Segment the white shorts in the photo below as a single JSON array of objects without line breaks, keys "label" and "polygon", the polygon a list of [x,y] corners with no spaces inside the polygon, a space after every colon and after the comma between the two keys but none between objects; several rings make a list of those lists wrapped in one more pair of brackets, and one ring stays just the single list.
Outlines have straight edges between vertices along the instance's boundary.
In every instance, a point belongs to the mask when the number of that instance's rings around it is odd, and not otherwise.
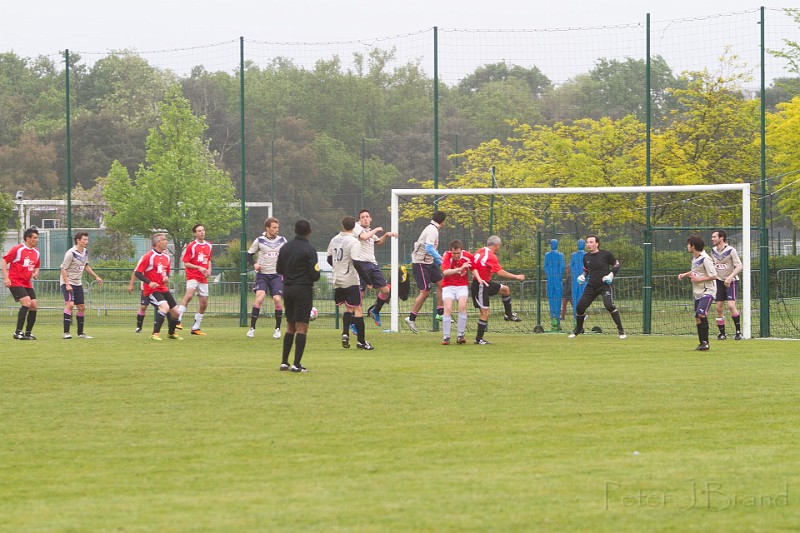
[{"label": "white shorts", "polygon": [[442,297],[444,301],[448,299],[452,300],[457,301],[461,298],[469,298],[469,286],[446,286],[442,288]]},{"label": "white shorts", "polygon": [[208,283],[201,283],[197,280],[186,280],[186,286],[187,290],[191,289],[196,291],[199,296],[206,297],[209,295],[209,288]]}]

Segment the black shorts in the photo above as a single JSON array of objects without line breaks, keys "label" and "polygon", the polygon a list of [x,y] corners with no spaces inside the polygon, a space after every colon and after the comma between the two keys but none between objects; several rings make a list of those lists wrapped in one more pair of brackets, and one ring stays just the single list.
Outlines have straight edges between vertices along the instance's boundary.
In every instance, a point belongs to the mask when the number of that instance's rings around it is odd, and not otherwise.
[{"label": "black shorts", "polygon": [[368,285],[373,287],[375,289],[379,289],[388,285],[384,275],[380,267],[374,263],[363,261],[353,261],[355,267],[361,279],[360,286],[362,291],[366,289]]},{"label": "black shorts", "polygon": [[65,302],[72,302],[77,305],[81,305],[85,304],[84,289],[82,285],[73,285],[71,291],[66,291],[66,285],[61,284],[61,291]]},{"label": "black shorts", "polygon": [[256,273],[256,281],[253,290],[254,292],[261,291],[269,292],[271,297],[283,295],[283,277],[279,274],[265,274],[258,272],[260,273]]},{"label": "black shorts", "polygon": [[14,298],[14,300],[18,302],[18,301],[26,296],[31,298],[32,300],[36,300],[36,296],[35,292],[33,288],[22,287],[18,286],[12,286],[8,288],[10,293]]},{"label": "black shorts", "polygon": [[141,292],[140,290],[140,305],[143,306],[148,306],[150,303],[149,298],[145,296],[143,289]]},{"label": "black shorts", "polygon": [[490,281],[488,286],[484,285],[473,279],[471,286],[471,294],[474,307],[480,309],[488,309],[490,306],[490,296],[495,296],[500,290],[503,285],[495,281]]},{"label": "black shorts", "polygon": [[169,309],[176,307],[177,303],[172,294],[168,292],[154,292],[150,294],[148,302],[158,308],[160,302],[167,302],[169,306]]},{"label": "black shorts", "polygon": [[420,291],[430,291],[435,284],[443,279],[443,276],[440,267],[434,264],[414,263],[412,265],[415,280]]},{"label": "black shorts", "polygon": [[344,304],[350,307],[358,307],[362,305],[361,291],[358,285],[353,285],[353,286],[342,288],[338,288],[334,289],[334,300],[337,306]]},{"label": "black shorts", "polygon": [[284,315],[287,322],[292,323],[296,322],[309,324],[311,310],[313,306],[313,287],[309,285],[297,285],[295,286],[284,286],[283,296],[284,300]]},{"label": "black shorts", "polygon": [[729,301],[736,301],[738,292],[738,280],[733,280],[730,286],[726,287],[723,280],[716,280],[716,302]]}]

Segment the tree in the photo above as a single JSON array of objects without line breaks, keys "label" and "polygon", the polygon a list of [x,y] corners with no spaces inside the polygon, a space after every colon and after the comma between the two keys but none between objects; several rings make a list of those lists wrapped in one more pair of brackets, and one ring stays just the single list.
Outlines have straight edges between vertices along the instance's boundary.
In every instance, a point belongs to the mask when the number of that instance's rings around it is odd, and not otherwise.
[{"label": "tree", "polygon": [[117,161],[113,163],[104,185],[104,192],[110,208],[106,223],[111,229],[128,233],[146,235],[156,230],[164,230],[172,237],[176,255],[180,257],[184,245],[191,240],[193,226],[199,222],[205,225],[209,235],[227,235],[237,224],[234,189],[229,176],[214,165],[213,157],[203,136],[207,128],[204,118],[193,115],[187,99],[182,96],[180,85],[171,85],[161,106],[161,125],[150,130],[147,140],[146,164],[141,165],[132,182],[127,169]]},{"label": "tree", "polygon": [[60,191],[66,190],[59,187],[58,175],[52,170],[56,159],[56,154],[53,144],[41,144],[33,133],[25,133],[20,138],[18,146],[0,146],[0,189],[7,190],[23,190],[27,198],[45,198],[58,196]]},{"label": "tree", "polygon": [[778,204],[782,213],[790,218],[796,227],[800,226],[800,188],[798,180],[800,176],[800,162],[797,156],[800,151],[800,96],[796,96],[789,102],[778,105],[778,112],[769,117],[767,132],[770,157],[770,162],[773,168],[783,175],[782,181],[778,189]]},{"label": "tree", "polygon": [[[15,210],[15,205],[11,195],[0,192],[0,235],[4,235],[9,228],[9,223]],[[1,245],[0,243],[0,251],[4,252]]]},{"label": "tree", "polygon": [[[672,112],[673,116],[668,127],[652,138],[652,185],[682,185],[750,182],[759,172],[759,149],[755,141],[758,130],[758,101],[744,99],[743,88],[749,80],[746,70],[735,55],[727,54],[721,58],[718,71],[714,72],[707,70],[685,73],[686,88],[672,91],[680,106]],[[737,203],[736,193],[722,193],[714,195],[705,195],[704,200],[688,213],[685,222],[696,223],[711,219],[720,224],[732,222],[739,216],[736,210],[727,207]]]}]

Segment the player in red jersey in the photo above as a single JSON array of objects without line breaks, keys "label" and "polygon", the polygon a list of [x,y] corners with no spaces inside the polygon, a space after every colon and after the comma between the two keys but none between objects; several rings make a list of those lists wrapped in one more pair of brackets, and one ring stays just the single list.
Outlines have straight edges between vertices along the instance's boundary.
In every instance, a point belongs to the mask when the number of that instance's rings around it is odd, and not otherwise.
[{"label": "player in red jersey", "polygon": [[487,245],[476,252],[473,256],[472,266],[474,277],[472,283],[472,297],[474,306],[479,309],[480,315],[477,334],[474,343],[481,345],[490,344],[482,338],[487,328],[490,310],[489,297],[497,294],[501,296],[505,312],[504,320],[508,321],[517,322],[521,321],[512,310],[510,291],[509,287],[492,280],[492,274],[496,274],[501,277],[522,281],[526,278],[523,274],[515,275],[504,270],[499,263],[496,254],[502,243],[499,236],[490,236],[487,240]]},{"label": "player in red jersey", "polygon": [[168,322],[169,339],[184,340],[175,332],[178,321],[177,303],[169,290],[170,256],[166,253],[167,243],[166,235],[162,233],[152,235],[152,243],[153,249],[142,256],[134,272],[135,276],[143,283],[143,291],[150,304],[157,308],[157,312],[151,339],[155,341],[161,341],[160,333],[165,317]]},{"label": "player in red jersey", "polygon": [[13,247],[0,261],[5,285],[16,301],[20,302],[21,306],[18,314],[17,325],[13,338],[17,340],[37,340],[31,333],[36,320],[38,306],[35,292],[33,288],[32,280],[37,279],[40,267],[40,256],[37,248],[39,237],[37,228],[28,228],[23,235],[24,242]]},{"label": "player in red jersey", "polygon": [[186,279],[186,293],[178,308],[180,324],[184,313],[196,290],[199,300],[199,306],[191,331],[191,335],[206,335],[200,328],[203,317],[208,304],[209,293],[208,278],[212,270],[211,263],[212,243],[205,240],[205,226],[197,223],[193,228],[195,240],[188,244],[183,256]]},{"label": "player in red jersey", "polygon": [[472,255],[464,250],[460,240],[454,240],[449,245],[449,249],[442,257],[442,273],[444,277],[442,284],[442,294],[444,306],[443,321],[443,336],[442,345],[450,345],[450,334],[452,322],[453,301],[458,303],[457,344],[465,344],[466,340],[464,334],[467,321],[467,303],[469,296],[469,287],[468,272],[471,268]]}]

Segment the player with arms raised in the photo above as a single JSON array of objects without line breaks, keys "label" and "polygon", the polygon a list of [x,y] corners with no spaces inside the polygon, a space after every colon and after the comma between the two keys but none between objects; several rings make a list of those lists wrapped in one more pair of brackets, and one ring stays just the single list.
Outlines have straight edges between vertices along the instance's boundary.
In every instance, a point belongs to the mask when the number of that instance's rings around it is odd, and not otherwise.
[{"label": "player with arms raised", "polygon": [[189,303],[197,290],[199,299],[199,305],[191,331],[191,335],[206,336],[205,332],[200,329],[204,314],[207,308],[209,296],[208,278],[212,271],[211,263],[212,249],[212,243],[205,239],[206,230],[203,224],[196,224],[193,228],[193,233],[195,240],[188,244],[183,256],[186,279],[186,293],[178,308],[180,323]]},{"label": "player with arms raised", "polygon": [[[377,290],[379,294],[374,304],[368,308],[368,312],[377,326],[381,326],[380,313],[384,304],[390,299],[390,287],[378,265],[375,253],[375,246],[381,246],[391,237],[397,237],[396,232],[384,232],[382,227],[371,228],[372,218],[368,209],[362,209],[359,213],[359,218],[354,228],[353,233],[360,242],[360,251],[354,259],[354,264],[361,279],[361,292],[365,291],[368,285]],[[378,233],[382,233],[379,238]]]},{"label": "player with arms raised", "polygon": [[708,314],[717,289],[717,271],[711,259],[704,250],[705,244],[702,238],[698,236],[692,236],[687,241],[687,250],[692,256],[691,269],[678,275],[678,280],[688,279],[692,281],[693,295],[695,300],[694,311],[699,342],[696,351],[706,351],[710,349],[709,342],[709,331]]}]

